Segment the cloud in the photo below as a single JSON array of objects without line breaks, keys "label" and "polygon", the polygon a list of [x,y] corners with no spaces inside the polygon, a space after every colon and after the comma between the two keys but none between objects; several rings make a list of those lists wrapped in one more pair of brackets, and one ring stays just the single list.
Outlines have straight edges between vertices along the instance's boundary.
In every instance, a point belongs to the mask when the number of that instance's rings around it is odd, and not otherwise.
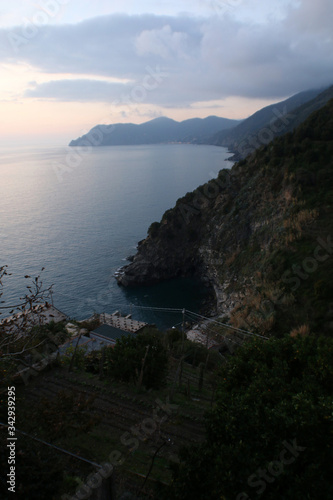
[{"label": "cloud", "polygon": [[[35,35],[30,25],[0,31],[0,60],[11,61],[16,60],[26,62],[47,73],[67,73],[80,74],[85,73],[93,75],[111,76],[123,78],[134,78],[139,74],[144,72],[144,63],[151,61],[152,57],[139,57],[136,48],[136,41],[144,31],[161,30],[166,26],[173,24],[173,30],[186,33],[181,26],[183,22],[185,30],[191,29],[192,20],[188,19],[184,20],[171,17],[146,15],[138,16],[115,15],[96,18],[73,25],[35,27]],[[160,57],[156,55],[155,59],[159,61]]]},{"label": "cloud", "polygon": [[327,35],[332,41],[333,13],[333,6],[331,0],[321,0],[317,1],[309,0],[302,0],[301,5],[299,8],[292,11],[288,20],[289,29],[293,29],[298,32],[318,35],[322,37]]},{"label": "cloud", "polygon": [[164,59],[181,58],[187,58],[189,36],[184,32],[174,32],[170,25],[165,25],[162,29],[146,30],[141,33],[137,38],[135,43],[137,52],[139,56],[156,55]]},{"label": "cloud", "polygon": [[[46,74],[71,74],[71,79],[56,80],[51,77],[49,82],[37,84],[25,92],[25,97],[64,101],[109,102],[140,92],[137,87],[142,87],[149,76],[148,67],[168,74],[168,78],[162,78],[157,86],[150,85],[143,102],[168,107],[190,106],[197,102],[207,102],[234,96],[253,98],[281,98],[305,89],[322,87],[333,83],[333,2],[329,0],[303,0],[296,4],[290,4],[284,15],[269,21],[253,23],[232,15],[206,17],[137,15],[111,15],[92,19],[73,25],[37,27],[37,32],[28,38],[29,26],[0,31],[0,61],[26,63]],[[102,77],[130,79],[131,83],[122,84],[102,81]],[[14,36],[22,43],[15,47]],[[81,74],[88,75],[86,79],[80,78]],[[237,9],[243,8],[241,1]]]},{"label": "cloud", "polygon": [[121,94],[126,92],[128,85],[117,83],[110,83],[103,81],[84,79],[65,79],[46,82],[38,85],[34,81],[34,88],[28,89],[25,92],[25,97],[53,100],[59,100],[65,102],[70,102],[74,101],[81,102],[110,102],[117,99]]}]

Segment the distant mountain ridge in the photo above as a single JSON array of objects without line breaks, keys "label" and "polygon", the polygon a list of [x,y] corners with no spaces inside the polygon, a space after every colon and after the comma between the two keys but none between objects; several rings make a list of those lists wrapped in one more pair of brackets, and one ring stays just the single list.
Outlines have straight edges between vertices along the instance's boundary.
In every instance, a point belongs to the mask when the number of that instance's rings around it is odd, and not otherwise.
[{"label": "distant mountain ridge", "polygon": [[263,145],[266,145],[276,137],[292,131],[307,119],[312,113],[325,105],[333,96],[333,86],[325,89],[313,89],[299,93],[283,101],[263,108],[244,120],[233,120],[215,116],[210,116],[203,119],[199,118],[189,119],[181,122],[165,117],[160,117],[138,125],[131,123],[121,123],[109,125],[98,125],[94,127],[86,134],[70,142],[69,146],[88,146],[135,145],[169,143],[184,143],[207,144],[226,147],[234,154],[233,159],[238,160],[242,159]]},{"label": "distant mountain ridge", "polygon": [[213,116],[202,119],[198,118],[190,119],[180,122],[171,119],[166,117],[160,117],[138,125],[130,123],[120,123],[112,125],[98,125],[94,127],[86,134],[70,142],[69,146],[87,146],[87,143],[94,146],[131,145],[154,144],[176,142],[189,143],[204,142],[219,131],[228,129],[234,127],[241,122],[238,120],[234,120]]},{"label": "distant mountain ridge", "polygon": [[319,89],[311,90],[299,93],[286,100],[266,107],[258,111],[232,129],[221,131],[211,137],[207,143],[220,146],[228,147],[231,152],[235,153],[234,159],[237,160],[244,158],[261,146],[269,143],[276,137],[292,131],[307,119],[313,112],[318,110],[326,104],[329,100],[333,98],[333,86],[325,89]]}]

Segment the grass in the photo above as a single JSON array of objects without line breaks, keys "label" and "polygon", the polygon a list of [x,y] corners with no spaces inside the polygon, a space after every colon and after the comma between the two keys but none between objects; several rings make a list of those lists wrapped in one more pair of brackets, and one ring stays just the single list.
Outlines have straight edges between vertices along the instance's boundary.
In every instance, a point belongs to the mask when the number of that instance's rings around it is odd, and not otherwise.
[{"label": "grass", "polygon": [[[80,371],[68,372],[68,367],[61,366],[51,371],[40,374],[27,386],[17,387],[17,413],[20,417],[17,428],[35,435],[82,457],[101,464],[109,461],[110,453],[115,450],[121,453],[124,463],[117,468],[118,484],[122,483],[125,488],[139,488],[149,470],[153,455],[160,444],[165,440],[173,444],[164,447],[154,461],[154,465],[147,483],[148,488],[157,481],[168,483],[171,478],[169,461],[174,459],[182,446],[202,439],[204,434],[204,413],[209,410],[212,390],[205,380],[202,392],[198,391],[199,369],[184,362],[183,371],[183,383],[179,386],[177,382],[172,404],[176,406],[169,415],[161,410],[157,414],[159,418],[166,417],[159,426],[154,412],[158,406],[157,399],[166,404],[173,382],[178,363],[171,364],[167,386],[160,390],[139,390],[134,386],[109,380],[99,380],[98,376]],[[87,397],[92,393],[95,398],[89,407],[84,410],[88,418],[93,418],[89,430],[59,433],[56,438],[50,436],[50,429],[45,412],[44,399],[56,401],[57,393],[61,390],[77,394],[82,393]],[[78,477],[85,482],[86,466],[82,475],[77,474],[77,467],[81,463],[71,458],[64,469],[63,494],[68,486],[75,486]],[[190,380],[191,398],[187,394],[187,379]],[[132,430],[137,429],[144,439],[138,438]],[[150,434],[149,430],[155,421],[156,430]],[[138,443],[135,451],[129,451],[134,442]],[[32,421],[32,407],[38,410],[33,413],[37,420]],[[49,411],[57,412],[57,405],[52,411],[48,405]],[[42,416],[38,418],[39,409]]]}]

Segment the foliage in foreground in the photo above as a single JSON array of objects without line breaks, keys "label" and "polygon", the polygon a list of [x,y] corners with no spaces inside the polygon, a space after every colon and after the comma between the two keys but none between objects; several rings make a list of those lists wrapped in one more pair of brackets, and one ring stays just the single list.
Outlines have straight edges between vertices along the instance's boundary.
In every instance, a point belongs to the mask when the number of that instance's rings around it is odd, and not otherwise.
[{"label": "foliage in foreground", "polygon": [[[0,486],[1,498],[4,500],[9,500],[12,498],[30,500],[36,500],[55,499],[63,480],[63,468],[64,464],[63,456],[59,456],[55,451],[21,435],[19,437],[19,450],[17,447],[16,464],[16,484],[15,493],[9,492],[5,483],[5,474],[1,475],[4,481]],[[2,472],[7,471],[8,467],[7,459],[8,455],[7,450],[4,446],[0,453],[0,462],[2,466]]]},{"label": "foliage in foreground", "polygon": [[106,368],[108,374],[118,380],[135,383],[139,386],[144,385],[147,389],[152,388],[157,389],[164,385],[166,379],[168,367],[168,356],[163,345],[161,334],[158,330],[151,328],[133,337],[126,336],[118,340],[114,348],[106,350]]},{"label": "foliage in foreground", "polygon": [[183,450],[180,463],[174,467],[174,481],[167,498],[186,500],[196,498],[202,500],[242,500],[260,498],[276,500],[302,498],[312,500],[319,497],[324,499],[333,498],[331,474],[333,430],[332,426],[333,414],[332,389],[333,385],[333,340],[326,337],[300,336],[262,342],[256,339],[240,349],[235,357],[221,369],[217,405],[207,418],[206,441],[201,445]]},{"label": "foliage in foreground", "polygon": [[8,304],[3,298],[6,278],[12,274],[8,272],[7,266],[0,266],[0,387],[5,387],[17,371],[25,368],[51,354],[57,349],[58,345],[63,343],[68,336],[64,322],[51,322],[46,324],[46,315],[52,290],[52,286],[45,288],[40,275],[33,279],[28,274],[24,277],[30,283],[26,288],[26,292],[24,296],[16,300],[14,304]]}]

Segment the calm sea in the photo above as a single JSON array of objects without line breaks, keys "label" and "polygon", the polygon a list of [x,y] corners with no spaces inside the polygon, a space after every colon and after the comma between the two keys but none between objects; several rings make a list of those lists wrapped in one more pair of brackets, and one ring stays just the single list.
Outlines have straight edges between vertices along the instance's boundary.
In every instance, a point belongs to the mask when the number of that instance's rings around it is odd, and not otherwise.
[{"label": "calm sea", "polygon": [[54,305],[74,319],[82,319],[96,312],[111,312],[118,310],[124,313],[132,312],[135,318],[155,323],[162,327],[170,327],[182,319],[174,313],[156,313],[136,306],[153,307],[185,308],[197,311],[203,296],[203,289],[189,280],[175,280],[152,287],[129,290],[119,287],[113,276],[116,270],[126,263],[126,257],[135,253],[136,243],[145,237],[150,224],[161,219],[164,211],[174,206],[177,199],[217,175],[219,169],[232,167],[232,163],[225,161],[229,155],[226,149],[212,146],[170,145],[95,148],[91,151],[59,147],[0,149],[0,264],[7,264],[12,275],[5,280],[4,297],[7,303],[15,303],[25,294],[28,281],[24,279],[24,275],[36,276],[44,266],[42,275],[45,286],[53,284]]}]

